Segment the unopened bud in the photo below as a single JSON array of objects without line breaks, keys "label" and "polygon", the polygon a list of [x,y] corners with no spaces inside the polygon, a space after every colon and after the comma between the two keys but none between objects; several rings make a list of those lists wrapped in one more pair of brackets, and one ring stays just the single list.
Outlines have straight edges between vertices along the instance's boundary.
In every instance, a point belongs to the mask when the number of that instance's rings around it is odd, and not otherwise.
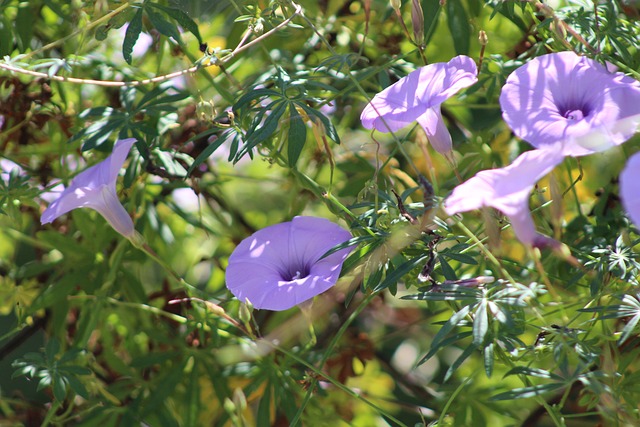
[{"label": "unopened bud", "polygon": [[488,38],[486,33],[484,30],[480,30],[479,32],[479,36],[478,38],[479,42],[482,46],[486,46],[488,43]]},{"label": "unopened bud", "polygon": [[418,45],[424,45],[424,17],[422,8],[420,0],[412,0],[412,22],[413,30],[415,41]]},{"label": "unopened bud", "polygon": [[236,409],[241,413],[247,408],[247,399],[242,389],[238,388],[236,388],[233,393],[233,402]]},{"label": "unopened bud", "polygon": [[441,7],[444,7],[446,4],[446,0],[440,0],[439,3]]},{"label": "unopened bud", "polygon": [[226,314],[224,309],[218,305],[213,303],[209,301],[204,301],[206,308],[213,314],[219,316],[225,316]]},{"label": "unopened bud", "polygon": [[401,7],[401,0],[390,0],[390,4],[393,9],[398,13]]},{"label": "unopened bud", "polygon": [[238,316],[243,324],[247,327],[250,323],[250,321],[252,316],[253,306],[248,299],[245,299],[245,303],[244,304],[240,304]]}]

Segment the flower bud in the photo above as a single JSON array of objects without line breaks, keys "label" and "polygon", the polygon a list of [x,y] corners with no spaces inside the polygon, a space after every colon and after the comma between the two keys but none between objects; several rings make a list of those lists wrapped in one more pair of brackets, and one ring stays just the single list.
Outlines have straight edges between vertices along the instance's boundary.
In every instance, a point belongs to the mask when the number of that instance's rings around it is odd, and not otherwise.
[{"label": "flower bud", "polygon": [[390,4],[393,9],[398,13],[401,7],[401,0],[390,0]]},{"label": "flower bud", "polygon": [[479,32],[479,36],[478,38],[480,45],[485,46],[488,44],[488,38],[486,33],[484,30],[480,30]]},{"label": "flower bud", "polygon": [[412,22],[413,30],[415,41],[418,45],[424,45],[424,17],[422,8],[420,0],[412,0]]},{"label": "flower bud", "polygon": [[249,300],[245,298],[245,302],[244,304],[240,304],[238,316],[243,324],[246,326],[250,325],[250,321],[252,316],[253,306]]}]

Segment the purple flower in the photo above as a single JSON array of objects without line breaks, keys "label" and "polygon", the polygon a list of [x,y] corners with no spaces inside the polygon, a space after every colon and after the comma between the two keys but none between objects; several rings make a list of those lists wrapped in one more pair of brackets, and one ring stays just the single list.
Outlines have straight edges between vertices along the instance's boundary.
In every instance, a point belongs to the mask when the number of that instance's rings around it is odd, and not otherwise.
[{"label": "purple flower", "polygon": [[489,206],[497,209],[507,216],[518,239],[525,244],[536,247],[547,246],[553,246],[555,242],[547,237],[537,233],[528,206],[529,197],[534,184],[561,162],[564,157],[562,151],[550,149],[541,149],[526,152],[522,154],[510,165],[504,168],[481,171],[472,178],[455,188],[453,192],[445,201],[445,210],[450,215]]},{"label": "purple flower", "polygon": [[640,153],[636,153],[628,160],[625,167],[621,173],[619,178],[620,184],[620,195],[624,209],[637,227],[640,227],[640,193],[638,185],[640,181]]},{"label": "purple flower", "polygon": [[613,145],[622,144],[636,132],[637,120],[625,123],[625,119],[640,115],[640,82],[621,73],[610,73],[606,67],[591,59],[579,56],[571,51],[544,55],[533,59],[513,72],[508,78],[500,96],[503,118],[516,135],[538,148],[560,143],[562,152],[568,156],[580,156],[590,154]]},{"label": "purple flower", "polygon": [[324,258],[320,259],[324,254],[334,247],[347,241],[352,237],[350,233],[337,225],[323,218],[297,216],[291,221],[270,226],[258,231],[241,242],[230,256],[226,274],[226,284],[230,291],[243,303],[247,298],[255,308],[278,311],[288,309],[309,299],[327,290],[337,282],[342,264],[352,248],[342,249]]},{"label": "purple flower", "polygon": [[117,232],[130,239],[137,239],[132,220],[118,199],[116,192],[116,180],[129,152],[136,139],[131,138],[120,140],[115,143],[112,154],[103,161],[89,168],[77,175],[55,201],[51,203],[41,216],[41,224],[48,224],[60,216],[74,209],[84,207],[93,209],[100,213]]},{"label": "purple flower", "polygon": [[361,115],[361,120],[364,127],[368,129],[375,129],[381,132],[397,131],[414,121],[418,122],[424,129],[430,142],[436,151],[442,154],[450,153],[452,146],[452,140],[442,118],[439,105],[462,89],[472,85],[477,81],[477,68],[475,63],[471,58],[462,55],[453,58],[447,63],[436,63],[419,68],[377,94],[365,108]]}]

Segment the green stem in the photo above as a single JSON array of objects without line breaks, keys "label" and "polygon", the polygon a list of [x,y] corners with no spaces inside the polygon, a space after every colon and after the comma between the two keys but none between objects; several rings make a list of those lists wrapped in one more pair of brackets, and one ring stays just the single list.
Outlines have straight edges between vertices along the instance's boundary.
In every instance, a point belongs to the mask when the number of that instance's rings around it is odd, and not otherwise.
[{"label": "green stem", "polygon": [[157,315],[162,316],[181,324],[185,324],[189,321],[187,318],[168,312],[156,307],[146,304],[121,301],[111,297],[99,297],[95,295],[74,295],[67,297],[69,301],[78,300],[102,300],[111,304],[124,307],[133,308],[148,312]]},{"label": "green stem", "polygon": [[[323,374],[320,369],[317,368],[305,360],[290,352],[278,346],[274,346],[273,348],[289,357],[304,366],[308,369],[316,374],[321,376],[323,380],[329,382],[334,386],[352,397],[358,399],[398,425],[406,427],[406,424],[396,418],[358,393],[331,377]],[[296,416],[290,426],[295,426],[298,421]],[[317,381],[314,377],[314,382],[317,383]]]},{"label": "green stem", "polygon": [[475,235],[460,221],[456,223],[472,241],[480,248],[487,258],[493,262],[499,270],[502,275],[511,283],[516,283],[512,276],[503,268],[501,264],[497,259]]},{"label": "green stem", "polygon": [[[333,350],[348,328],[351,324],[371,301],[377,296],[377,293],[371,293],[365,298],[351,314],[334,336],[325,351],[317,369],[318,372],[320,372]],[[310,400],[314,390],[318,382],[318,378],[313,378],[310,383],[307,393],[298,410],[295,416],[291,421],[290,426],[295,427],[300,421],[300,419],[306,407]]]},{"label": "green stem", "polygon": [[[300,12],[299,15],[309,26],[323,43],[332,55],[337,56],[337,52],[333,48],[333,47],[320,32],[312,21],[304,14],[299,6],[290,0],[289,3],[298,10],[299,8]],[[370,101],[370,98],[356,77],[350,72],[346,74],[353,85],[364,98]],[[412,159],[401,146],[399,147],[400,152],[405,158],[410,167],[413,169],[416,175],[420,173]],[[391,132],[392,135],[396,144],[401,145],[401,142],[394,132]],[[387,124],[381,114],[380,115],[383,123]]]}]

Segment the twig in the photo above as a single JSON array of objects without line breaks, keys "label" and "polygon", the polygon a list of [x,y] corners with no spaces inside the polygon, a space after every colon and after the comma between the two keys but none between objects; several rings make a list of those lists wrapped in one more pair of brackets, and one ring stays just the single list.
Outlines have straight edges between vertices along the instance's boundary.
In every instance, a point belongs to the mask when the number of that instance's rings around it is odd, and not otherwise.
[{"label": "twig", "polygon": [[[222,58],[218,58],[206,65],[196,65],[187,69],[143,80],[125,81],[96,80],[62,76],[54,74],[52,75],[16,67],[6,63],[0,62],[0,68],[12,72],[63,82],[81,84],[89,84],[97,86],[114,87],[132,87],[161,82],[185,75],[197,72],[199,69],[214,66],[220,66],[234,58],[236,55],[248,49],[271,35],[287,25],[297,16],[301,13],[302,9],[300,5],[296,5],[294,13],[288,18],[264,34],[245,44],[247,37],[243,37],[237,47],[231,52]],[[54,46],[61,41],[57,41],[40,49],[41,50]]]}]

